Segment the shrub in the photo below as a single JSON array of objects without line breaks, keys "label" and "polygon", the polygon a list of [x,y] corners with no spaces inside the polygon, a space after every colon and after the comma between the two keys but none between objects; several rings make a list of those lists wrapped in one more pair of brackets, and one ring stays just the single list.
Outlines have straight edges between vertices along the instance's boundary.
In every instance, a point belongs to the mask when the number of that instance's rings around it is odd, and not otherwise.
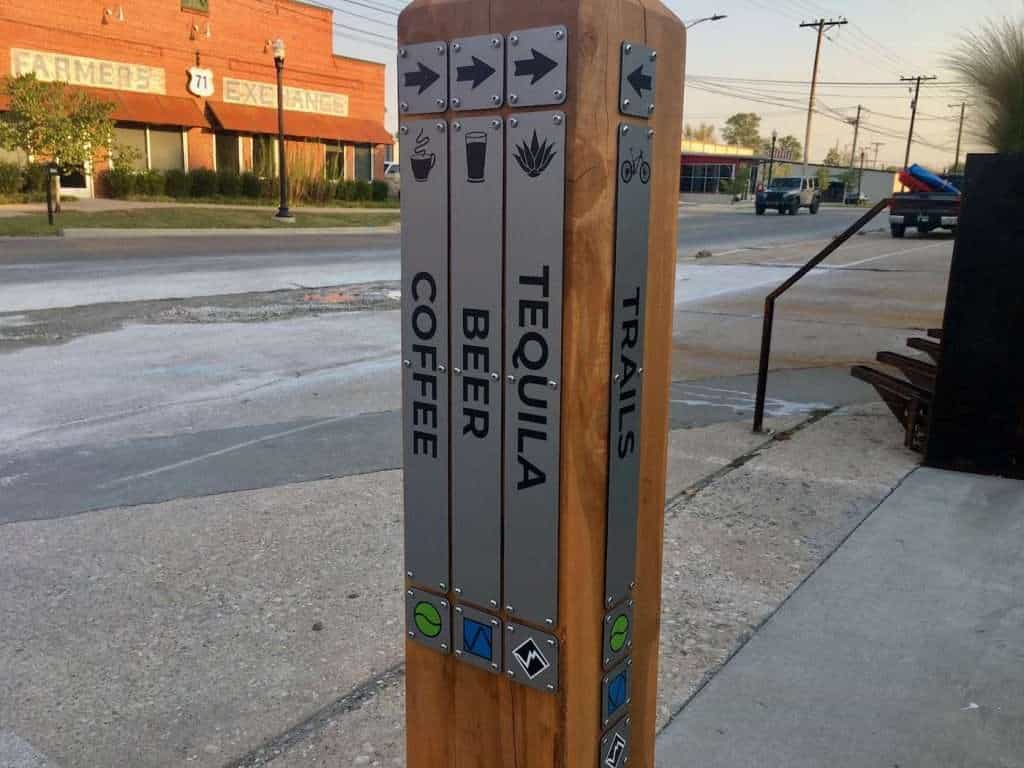
[{"label": "shrub", "polygon": [[218,186],[218,177],[215,171],[208,169],[194,169],[189,172],[192,197],[202,198],[211,197],[216,195]]},{"label": "shrub", "polygon": [[361,201],[368,201],[372,199],[372,187],[369,181],[359,180],[355,182],[355,188],[354,200]]},{"label": "shrub", "polygon": [[137,174],[135,194],[153,197],[163,196],[165,193],[165,176],[163,172],[156,170],[152,170]]},{"label": "shrub", "polygon": [[371,196],[373,201],[386,201],[389,196],[389,185],[384,181],[376,180],[372,182],[372,189]]},{"label": "shrub", "polygon": [[117,199],[125,199],[136,193],[137,186],[138,174],[132,169],[125,168],[123,169],[115,169],[107,171],[103,176],[103,182],[111,197]]},{"label": "shrub", "polygon": [[0,163],[0,193],[6,194],[10,194],[19,192],[22,185],[23,177],[23,171],[21,167],[14,163]]},{"label": "shrub", "polygon": [[329,182],[324,179],[317,179],[308,179],[301,189],[304,194],[300,193],[294,195],[297,201],[304,201],[320,203],[324,203],[329,199],[332,188]]},{"label": "shrub", "polygon": [[165,174],[164,183],[166,195],[176,198],[183,198],[190,196],[191,186],[191,175],[182,170],[168,170]]},{"label": "shrub", "polygon": [[335,191],[335,196],[337,200],[345,201],[349,201],[353,199],[354,189],[354,181],[343,180],[338,182]]},{"label": "shrub", "polygon": [[222,170],[217,172],[217,190],[220,195],[231,197],[239,197],[242,192],[242,181],[241,177],[237,172],[229,170]]},{"label": "shrub", "polygon": [[249,172],[244,172],[240,177],[241,194],[245,197],[254,199],[261,197],[262,187],[259,177],[255,173]]},{"label": "shrub", "polygon": [[34,164],[26,167],[24,171],[24,182],[23,191],[27,193],[37,193],[46,191],[48,175],[48,168],[44,165]]},{"label": "shrub", "polygon": [[277,178],[271,177],[262,177],[260,180],[260,197],[263,198],[276,200],[279,195],[279,182]]}]

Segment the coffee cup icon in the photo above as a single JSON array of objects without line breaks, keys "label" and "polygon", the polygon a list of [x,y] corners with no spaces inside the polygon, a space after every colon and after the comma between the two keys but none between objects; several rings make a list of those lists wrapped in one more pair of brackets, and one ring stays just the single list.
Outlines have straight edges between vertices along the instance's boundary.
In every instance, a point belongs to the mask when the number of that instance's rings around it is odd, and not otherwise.
[{"label": "coffee cup icon", "polygon": [[420,157],[414,156],[410,158],[411,165],[414,177],[417,182],[424,182],[428,180],[431,171],[436,164],[436,154],[432,153]]}]

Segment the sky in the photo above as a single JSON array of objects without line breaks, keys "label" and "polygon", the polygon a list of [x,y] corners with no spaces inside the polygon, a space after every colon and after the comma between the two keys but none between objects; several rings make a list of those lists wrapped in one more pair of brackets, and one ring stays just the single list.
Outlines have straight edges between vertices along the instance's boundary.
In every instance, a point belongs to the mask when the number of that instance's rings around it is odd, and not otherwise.
[{"label": "sky", "polygon": [[[727,14],[727,19],[694,25],[688,36],[684,123],[713,123],[719,130],[728,117],[737,112],[755,112],[762,116],[762,136],[794,134],[803,143],[816,32],[798,25],[818,19],[846,18],[850,23],[828,32],[822,48],[817,110],[813,118],[810,160],[818,162],[836,145],[846,158],[850,156],[854,119],[858,104],[863,106],[859,147],[867,150],[867,165],[885,165],[903,164],[913,94],[899,77],[934,74],[939,79],[923,85],[911,161],[940,170],[954,163],[960,101],[968,101],[968,119],[963,151],[986,149],[971,136],[971,94],[944,64],[945,55],[958,45],[960,34],[976,29],[986,18],[1024,17],[1024,0],[728,0],[666,0],[666,4],[686,22],[715,14]],[[387,127],[393,131],[397,125],[394,63],[397,14],[405,4],[402,0],[316,0],[335,9],[336,53],[388,63]]]}]

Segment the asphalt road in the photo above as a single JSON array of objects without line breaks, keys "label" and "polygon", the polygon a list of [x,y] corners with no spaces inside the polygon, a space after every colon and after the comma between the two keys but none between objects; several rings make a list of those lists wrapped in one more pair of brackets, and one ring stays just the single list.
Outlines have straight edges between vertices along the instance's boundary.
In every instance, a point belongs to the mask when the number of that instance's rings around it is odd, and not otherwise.
[{"label": "asphalt road", "polygon": [[[394,235],[260,236],[113,240],[11,240],[0,253],[0,359],[5,395],[0,404],[0,524],[29,519],[62,517],[92,510],[398,468],[398,244]],[[772,218],[730,209],[689,211],[681,212],[681,239],[693,248],[712,250],[718,257],[694,261],[680,248],[676,328],[677,383],[673,386],[673,427],[687,427],[750,418],[758,325],[756,307],[767,287],[781,281],[857,213],[824,209],[819,216]],[[893,337],[892,328],[914,327],[915,318],[897,318],[865,332],[853,331],[857,318],[840,318],[834,327],[820,318],[800,325],[833,349],[829,355],[793,353],[781,341],[778,354],[791,373],[773,379],[769,415],[789,415],[873,398],[869,389],[849,379],[841,365]],[[949,241],[895,242],[876,233],[851,244],[832,266],[849,269],[827,292],[842,305],[842,286],[849,284],[854,300],[877,278],[860,270],[892,267],[894,274],[921,273],[943,278]],[[722,306],[746,297],[754,305],[722,313]],[[789,245],[770,247],[777,237]]]}]

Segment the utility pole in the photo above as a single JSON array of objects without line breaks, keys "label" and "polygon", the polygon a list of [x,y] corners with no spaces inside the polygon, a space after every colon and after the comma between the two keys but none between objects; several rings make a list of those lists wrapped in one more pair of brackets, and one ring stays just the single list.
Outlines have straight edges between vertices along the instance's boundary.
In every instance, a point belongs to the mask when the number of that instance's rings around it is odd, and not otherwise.
[{"label": "utility pole", "polygon": [[[851,177],[855,167],[857,147],[862,110],[862,105],[858,105],[857,110],[857,117],[852,121],[855,128],[851,153],[850,169]],[[858,196],[860,192],[860,183],[858,183]],[[844,185],[844,199],[846,195],[845,183]],[[863,161],[863,152],[862,159]]]},{"label": "utility pole", "polygon": [[772,135],[772,142],[768,170],[766,188],[770,185],[773,175],[774,165],[778,135],[777,131],[773,130]]},{"label": "utility pole", "polygon": [[966,102],[963,102],[958,105],[953,104],[949,105],[949,108],[953,108],[960,107],[960,113],[958,133],[956,148],[955,162],[953,168],[953,173],[957,173],[959,170],[959,162],[964,124],[965,118]]},{"label": "utility pole", "polygon": [[874,149],[874,157],[873,164],[876,170],[878,167],[878,159],[880,147],[885,146],[885,142],[876,142],[871,143]]},{"label": "utility pole", "polygon": [[900,78],[901,82],[915,82],[914,97],[912,103],[912,112],[908,137],[905,156],[904,168],[908,167],[913,139],[915,124],[919,101],[921,83],[924,81],[936,80],[937,76],[923,76],[919,75],[917,76]]},{"label": "utility pole", "polygon": [[832,28],[848,24],[847,18],[841,17],[837,19],[820,19],[814,22],[805,22],[800,24],[800,28],[817,28],[817,38],[807,116],[804,147],[804,158],[802,174],[803,179],[807,178],[810,149],[812,122],[816,99],[816,91],[821,49],[824,33]]},{"label": "utility pole", "polygon": [[866,152],[862,148],[860,155],[860,170],[858,179],[857,196],[857,204],[860,205],[860,198],[862,191],[863,178],[865,162],[865,156]]}]

